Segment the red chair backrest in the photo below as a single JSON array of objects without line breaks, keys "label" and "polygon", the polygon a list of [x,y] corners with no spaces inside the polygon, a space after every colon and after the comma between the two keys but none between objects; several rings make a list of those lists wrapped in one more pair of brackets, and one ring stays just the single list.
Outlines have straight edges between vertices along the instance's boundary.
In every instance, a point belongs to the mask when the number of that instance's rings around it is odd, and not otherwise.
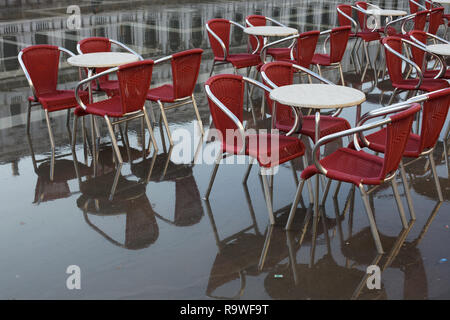
[{"label": "red chair backrest", "polygon": [[[78,43],[80,47],[81,52],[84,54],[88,53],[103,52],[110,52],[111,50],[111,43],[109,39],[108,38],[100,37],[91,37],[79,41]],[[108,75],[105,76],[98,79],[100,83],[107,81],[109,79]],[[99,73],[104,71],[108,69],[109,68],[97,68],[95,73]]]},{"label": "red chair backrest", "polygon": [[442,22],[442,18],[444,13],[444,8],[442,7],[439,7],[431,9],[430,14],[428,29],[428,32],[434,35],[437,33],[439,27]]},{"label": "red chair backrest", "polygon": [[[231,24],[229,20],[223,19],[210,19],[207,23],[210,29],[221,39],[225,46],[226,54],[228,54],[229,50],[230,34],[231,28]],[[223,49],[219,42],[208,32],[208,36],[213,53],[216,58],[223,58],[224,54]]]},{"label": "red chair backrest", "polygon": [[314,54],[319,37],[320,33],[319,31],[310,31],[308,32],[301,33],[297,39],[297,43],[294,52],[294,57],[297,64],[306,68],[309,68]]},{"label": "red chair backrest", "polygon": [[342,59],[346,49],[347,44],[351,30],[351,26],[343,26],[341,27],[333,28],[330,35],[330,59],[331,63],[340,62]]},{"label": "red chair backrest", "polygon": [[[402,59],[396,56],[385,48],[385,52],[386,62],[387,67],[390,78],[393,85],[400,83],[403,79],[402,72]],[[387,45],[394,50],[401,54],[402,54],[402,43],[401,38],[393,36],[389,36],[391,37],[386,37],[382,39],[382,43]]]},{"label": "red chair backrest", "polygon": [[[363,12],[357,11],[358,22],[361,30],[364,31],[364,30],[368,30],[366,26],[366,16]],[[369,5],[365,2],[359,1],[354,4],[365,10],[367,10],[368,6]]]},{"label": "red chair backrest", "polygon": [[414,104],[406,110],[390,116],[391,121],[387,126],[386,141],[385,145],[386,147],[384,155],[384,162],[380,178],[384,178],[387,175],[397,170],[399,164],[403,156],[404,150],[410,134],[415,113],[419,111],[422,107],[418,104]]},{"label": "red chair backrest", "polygon": [[[412,60],[421,68],[422,72],[426,72],[426,61],[424,60],[426,52],[423,50],[413,46],[410,46],[412,54]],[[409,32],[409,35],[414,37],[417,40],[425,44],[427,43],[427,36],[426,32],[419,30],[414,30]]]},{"label": "red chair backrest", "polygon": [[174,95],[175,99],[191,96],[194,90],[198,77],[203,50],[201,49],[192,49],[189,50],[173,54],[171,62],[172,66],[172,75],[173,79]]},{"label": "red chair backrest", "polygon": [[[294,70],[291,63],[287,62],[271,62],[263,65],[261,69],[274,84],[278,86],[283,86],[293,84],[293,80]],[[295,118],[294,114],[289,106],[277,103],[276,108],[276,117],[277,121],[294,122]],[[272,109],[274,101],[270,98],[270,94],[265,90],[266,99],[268,106],[269,112],[272,113]],[[263,79],[263,83],[270,88],[272,87]]]},{"label": "red chair backrest", "polygon": [[425,28],[427,20],[427,16],[431,12],[427,10],[423,10],[416,13],[416,15],[414,18],[414,25],[413,30],[422,30],[422,32]]},{"label": "red chair backrest", "polygon": [[[337,10],[338,19],[339,26],[352,26],[352,22],[338,11]],[[345,4],[339,4],[337,7],[337,9],[338,9],[348,16],[351,17],[352,17],[352,9],[351,5]]]},{"label": "red chair backrest", "polygon": [[410,0],[409,2],[410,14],[413,14],[419,11],[419,7],[416,3],[420,0],[415,0],[415,2],[414,2]]},{"label": "red chair backrest", "polygon": [[146,98],[147,93],[150,87],[151,80],[154,61],[150,60],[144,60],[120,66],[117,71],[117,75],[119,83],[119,88],[123,114],[131,112],[137,111],[143,108]]},{"label": "red chair backrest", "polygon": [[[267,22],[265,16],[259,15],[250,15],[245,18],[254,26],[265,26]],[[259,53],[263,46],[264,45],[262,36],[254,37],[256,36],[250,36],[249,38],[252,51],[256,50],[258,46],[258,40],[260,46],[258,52]],[[246,22],[246,26],[248,27],[249,26]]]},{"label": "red chair backrest", "polygon": [[[204,85],[208,85],[211,91],[217,99],[223,103],[241,122],[243,118],[244,89],[245,87],[243,77],[239,75],[221,74],[209,78]],[[211,114],[215,128],[221,132],[223,141],[221,142],[226,143],[227,129],[232,130],[237,130],[236,126],[232,120],[208,97],[208,101]]]},{"label": "red chair backrest", "polygon": [[53,93],[57,90],[58,74],[60,52],[57,46],[47,45],[33,45],[21,50],[22,54],[22,60],[34,86],[35,92],[37,97],[43,94]]},{"label": "red chair backrest", "polygon": [[423,103],[422,120],[422,125],[420,137],[419,151],[421,152],[429,148],[432,148],[436,143],[439,137],[439,135],[445,123],[450,104],[450,87],[441,91],[428,93],[428,99]]}]

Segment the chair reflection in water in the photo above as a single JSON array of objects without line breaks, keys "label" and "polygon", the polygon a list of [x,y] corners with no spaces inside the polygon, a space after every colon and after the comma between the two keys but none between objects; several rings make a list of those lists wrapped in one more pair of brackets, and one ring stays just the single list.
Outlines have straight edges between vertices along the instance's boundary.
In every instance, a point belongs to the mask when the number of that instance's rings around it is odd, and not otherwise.
[{"label": "chair reflection in water", "polygon": [[[78,178],[81,195],[77,200],[77,206],[83,211],[83,215],[86,223],[107,240],[113,244],[128,249],[142,249],[147,247],[154,243],[159,237],[159,229],[153,209],[146,193],[146,187],[149,179],[132,180],[120,174],[120,168],[116,168],[112,160],[112,150],[108,148],[99,152],[99,159],[98,161],[100,174],[93,177],[88,177],[84,182],[79,175]],[[119,215],[126,215],[125,232],[125,239],[123,243],[110,236],[94,223],[91,216],[95,216],[106,218]],[[117,179],[117,187],[112,198],[111,196],[111,186]],[[134,160],[142,153],[137,150],[131,150],[130,154],[134,155]],[[149,169],[149,177],[151,174],[152,167],[156,156],[152,156],[153,160]],[[133,160],[126,157],[125,160]],[[77,168],[77,161],[74,166]],[[96,218],[95,222],[100,222]],[[79,172],[79,168],[75,171]]]}]

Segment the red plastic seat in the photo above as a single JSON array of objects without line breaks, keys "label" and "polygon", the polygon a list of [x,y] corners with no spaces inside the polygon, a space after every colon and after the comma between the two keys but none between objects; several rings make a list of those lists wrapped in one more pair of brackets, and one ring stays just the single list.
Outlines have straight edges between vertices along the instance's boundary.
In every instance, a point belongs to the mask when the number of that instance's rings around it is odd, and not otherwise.
[{"label": "red plastic seat", "polygon": [[[77,47],[77,51],[81,54],[100,52],[111,52],[112,43],[128,51],[129,52],[138,56],[141,61],[143,58],[135,52],[126,46],[122,43],[108,38],[102,37],[91,37],[82,40],[78,42]],[[112,96],[118,93],[119,85],[117,80],[110,79],[108,75],[98,78],[98,88],[94,82],[93,86],[96,90],[105,92],[108,96]],[[107,68],[97,68],[95,73],[99,73],[103,71],[107,70]]]},{"label": "red plastic seat", "polygon": [[341,62],[346,49],[351,30],[351,26],[343,26],[334,28],[326,32],[322,32],[321,34],[330,34],[330,38],[329,45],[330,49],[328,54],[326,53],[323,54],[319,53],[314,54],[312,60],[312,64],[316,65],[320,75],[321,73],[321,66],[331,66],[339,69],[340,72],[342,85],[345,85],[342,68]]},{"label": "red plastic seat", "polygon": [[[435,176],[436,187],[440,201],[443,201],[442,193],[435,169],[435,165],[432,151],[434,148],[445,123],[450,105],[450,88],[434,92],[425,95],[426,99],[423,105],[422,117],[420,134],[410,133],[406,145],[403,156],[412,158],[416,158],[424,156],[428,156]],[[367,147],[377,152],[385,153],[386,150],[388,131],[386,127],[374,133],[370,134],[365,137],[368,143]]]},{"label": "red plastic seat", "polygon": [[[299,139],[275,134],[257,134],[245,132],[244,128],[242,124],[245,89],[246,78],[239,75],[233,75],[226,74],[213,76],[205,82],[205,88],[208,98],[209,106],[213,122],[215,127],[220,133],[220,137],[222,145],[222,153],[219,151],[205,198],[208,199],[220,161],[228,154],[235,155],[243,154],[256,159],[261,169],[269,217],[272,224],[275,222],[273,216],[272,207],[266,175],[262,168],[271,168],[303,155],[305,151],[304,145]],[[264,89],[271,90],[255,80],[251,83]]]},{"label": "red plastic seat", "polygon": [[259,54],[245,53],[230,54],[229,49],[231,25],[244,29],[244,27],[237,23],[226,19],[212,19],[207,22],[206,27],[212,51],[213,51],[214,57],[213,63],[210,75],[212,75],[214,68],[216,64],[224,64],[231,63],[235,69],[248,68],[259,65],[261,61]]},{"label": "red plastic seat", "polygon": [[[271,82],[277,86],[281,86],[293,84],[293,77],[296,70],[292,63],[284,62],[272,62],[266,64],[262,67],[261,71]],[[350,125],[346,119],[332,116],[321,115],[320,122],[320,137],[333,133],[348,129],[350,128]],[[289,106],[284,105],[277,103],[276,112],[276,120],[275,127],[281,131],[285,132],[289,132],[295,124],[295,116]],[[315,120],[314,116],[302,116],[302,125],[298,133],[306,135],[314,142],[315,140]],[[270,113],[272,113],[273,102],[267,92],[266,97]],[[263,83],[271,88],[271,85],[264,80]]]},{"label": "red plastic seat", "polygon": [[[255,26],[266,26],[268,21],[278,26],[286,26],[281,23],[271,18],[265,16],[259,15],[250,15],[246,17],[246,27]],[[290,48],[268,48],[266,52],[269,55],[275,60],[286,59],[290,59]],[[250,36],[249,39],[250,43],[253,53],[260,53],[262,48],[264,44],[263,37],[261,36],[255,37],[257,36]]]},{"label": "red plastic seat", "polygon": [[[427,51],[421,47],[417,46],[410,45],[410,49],[412,54],[412,60],[421,68],[422,74],[424,78],[435,78],[439,74],[440,70],[431,70],[425,67],[427,66],[425,59]],[[417,42],[417,41],[423,44],[426,44],[429,36],[432,37],[432,34],[417,30],[409,33],[412,38]],[[445,73],[440,77],[446,79],[450,79],[450,69],[446,69]],[[432,54],[429,51],[428,54]]]},{"label": "red plastic seat", "polygon": [[[406,110],[397,113],[386,119],[364,126],[358,127],[325,137],[317,142],[313,150],[314,164],[307,167],[301,174],[302,182],[297,190],[286,228],[289,228],[293,220],[301,192],[301,185],[308,179],[317,174],[322,174],[330,179],[339,181],[351,183],[359,187],[366,210],[377,249],[380,254],[384,252],[380,241],[378,232],[368,197],[368,192],[364,189],[364,185],[377,186],[387,181],[391,182],[393,190],[401,218],[403,227],[407,228],[407,223],[405,218],[403,205],[401,201],[395,179],[397,169],[402,158],[415,114],[421,109],[420,104],[414,104]],[[338,138],[371,129],[375,127],[378,127],[386,125],[386,150],[384,158],[379,157],[361,150],[359,151],[348,148],[341,148],[320,160],[318,159],[319,153],[317,152],[321,145]],[[318,216],[318,207],[316,204],[315,209],[315,215]]]},{"label": "red plastic seat", "polygon": [[[75,108],[78,104],[73,90],[57,90],[60,55],[60,51],[74,57],[74,54],[68,50],[60,47],[49,45],[34,45],[21,50],[17,57],[34,95],[28,98],[28,110],[26,130],[28,135],[30,134],[30,119],[32,106],[41,105],[45,112],[46,121],[51,144],[52,155],[51,160],[50,180],[53,182],[55,162],[55,147],[52,129],[49,116],[49,113],[56,111]],[[84,91],[80,91],[80,97],[82,101],[88,102],[88,93]],[[67,121],[69,121],[70,113],[67,113]]]},{"label": "red plastic seat", "polygon": [[[99,78],[99,74],[93,76],[83,80],[77,86],[75,93],[80,106],[76,109],[74,123],[74,131],[72,143],[72,148],[74,148],[76,137],[76,130],[78,118],[89,114],[102,117],[106,122],[111,139],[118,166],[116,174],[117,180],[120,175],[120,170],[123,163],[123,159],[115,137],[113,126],[121,123],[130,121],[137,118],[143,117],[145,121],[156,153],[158,150],[148,115],[145,106],[145,100],[150,86],[154,62],[151,60],[145,60],[118,66],[120,67],[108,69],[108,74],[116,72],[119,86],[117,94],[110,98],[86,105],[79,100],[78,91],[81,86]],[[112,198],[117,184],[113,184],[110,198]],[[146,144],[144,140],[143,145],[145,149]],[[96,154],[94,145],[94,154]]]},{"label": "red plastic seat", "polygon": [[[419,90],[429,92],[449,87],[448,81],[441,79],[433,79],[421,77],[421,69],[417,70],[419,77],[418,79],[404,79],[402,72],[402,61],[406,61],[409,65],[409,61],[406,57],[402,56],[402,39],[398,37],[394,36],[383,38],[382,42],[385,48],[386,63],[388,71],[394,91],[388,104],[390,104],[394,96],[398,90]],[[414,69],[418,67],[413,64]],[[400,56],[393,53],[397,52]]]},{"label": "red plastic seat", "polygon": [[304,32],[300,34],[296,37],[296,42],[294,46],[293,57],[294,55],[294,60],[291,60],[289,56],[287,59],[275,59],[278,61],[282,61],[294,63],[303,67],[309,68],[312,61],[318,40],[320,33],[319,31],[307,31],[309,32]]},{"label": "red plastic seat", "polygon": [[[195,98],[193,93],[197,82],[203,51],[202,49],[191,49],[174,54],[157,60],[155,64],[167,61],[171,61],[172,80],[172,84],[163,85],[155,88],[151,88],[146,95],[146,99],[153,102],[157,102],[160,108],[161,114],[169,140],[170,145],[174,145],[172,139],[166,115],[165,110],[170,109],[192,103],[202,135],[204,133],[202,121],[198,110]],[[163,103],[172,103],[166,108]]]}]

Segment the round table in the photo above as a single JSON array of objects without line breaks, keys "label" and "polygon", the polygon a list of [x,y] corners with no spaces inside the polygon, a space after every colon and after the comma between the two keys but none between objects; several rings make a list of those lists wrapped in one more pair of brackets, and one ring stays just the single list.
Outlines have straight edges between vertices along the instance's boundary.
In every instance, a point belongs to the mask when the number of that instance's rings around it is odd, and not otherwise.
[{"label": "round table", "polygon": [[[339,85],[317,84],[295,84],[278,87],[272,90],[269,97],[276,102],[297,108],[306,108],[315,110],[315,142],[319,141],[320,133],[320,109],[341,108],[354,106],[358,106],[356,118],[358,122],[360,115],[360,104],[366,100],[365,93],[356,89]],[[319,181],[319,175],[316,175],[316,194],[314,202],[315,209],[318,205]],[[295,114],[297,126],[295,126],[286,134],[289,135],[298,130],[299,118],[298,110]],[[274,117],[276,108],[274,103],[272,118]]]},{"label": "round table", "polygon": [[433,1],[435,0],[431,1],[436,3],[443,4],[450,4],[450,0],[437,0]]},{"label": "round table", "polygon": [[[67,61],[70,65],[78,67],[87,68],[88,72],[87,76],[88,78],[92,76],[96,68],[107,68],[116,67],[121,65],[138,61],[139,57],[131,53],[117,52],[97,52],[93,53],[90,53],[78,55],[70,57]],[[97,160],[96,153],[96,137],[98,136],[98,132],[93,114],[91,116],[92,153],[93,157],[94,173],[96,173],[96,166]],[[89,103],[93,103],[91,83],[88,85]]]},{"label": "round table", "polygon": [[[369,9],[364,11],[369,15],[380,18],[379,17],[383,16],[387,17],[385,23],[387,23],[394,17],[399,17],[407,15],[407,12],[403,10],[385,9]],[[370,27],[373,31],[377,29],[377,27],[381,27],[381,23],[379,23],[378,19],[375,18],[375,25],[371,28],[372,27],[366,25],[369,29]],[[366,24],[367,24],[367,18],[366,20]],[[379,26],[377,25],[380,24]]]},{"label": "round table", "polygon": [[[244,29],[244,33],[254,36],[259,36],[263,37],[263,46],[267,45],[267,37],[285,37],[293,35],[298,34],[298,30],[294,28],[289,27],[275,26],[256,26],[254,27],[248,27]],[[262,56],[261,59],[262,62],[265,62],[265,58],[266,52],[261,51]]]},{"label": "round table", "polygon": [[84,67],[89,69],[102,68],[107,68],[114,67],[129,63],[138,61],[139,57],[135,55],[130,53],[118,52],[97,52],[93,53],[90,53],[78,55],[68,58],[68,63],[74,66],[80,67]]},{"label": "round table", "polygon": [[[438,55],[445,56],[450,56],[450,44],[444,43],[440,44],[435,44],[426,46],[426,49],[429,51]],[[449,4],[450,2],[450,0],[449,0]]]}]

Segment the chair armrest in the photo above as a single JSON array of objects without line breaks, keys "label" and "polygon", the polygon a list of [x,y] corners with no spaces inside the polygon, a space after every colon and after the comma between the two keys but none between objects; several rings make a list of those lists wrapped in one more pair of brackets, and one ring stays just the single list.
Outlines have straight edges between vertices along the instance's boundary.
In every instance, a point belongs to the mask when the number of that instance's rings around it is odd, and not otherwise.
[{"label": "chair armrest", "polygon": [[[269,43],[263,46],[260,53],[261,60],[264,64],[265,63],[267,62],[262,58],[266,55],[264,53],[266,52],[269,47],[282,43],[289,40],[294,40],[293,42],[295,42],[295,39],[296,39],[300,36],[297,34],[296,35],[292,35],[285,38],[280,39]],[[259,47],[258,45],[258,48],[255,50],[256,52]],[[292,48],[291,51],[292,53]]]},{"label": "chair armrest", "polygon": [[116,40],[114,40],[110,39],[110,42],[120,47],[133,54],[137,56],[141,61],[145,59],[139,54],[124,44]]},{"label": "chair armrest", "polygon": [[85,110],[86,110],[86,105],[84,104],[79,96],[79,93],[78,93],[81,86],[87,83],[90,83],[91,81],[111,73],[118,72],[116,71],[120,68],[118,67],[114,67],[109,69],[90,77],[83,80],[78,83],[75,89],[75,97],[77,101],[78,104]]},{"label": "chair armrest", "polygon": [[206,24],[206,28],[207,32],[211,34],[215,39],[217,41],[218,41],[222,48],[223,52],[223,59],[226,60],[227,56],[227,51],[225,45],[222,40],[217,34],[212,31],[208,24]]},{"label": "chair armrest", "polygon": [[[357,133],[368,130],[378,127],[382,126],[391,122],[391,118],[387,118],[379,121],[356,127],[325,136],[318,140],[314,146],[312,152],[313,158],[313,162],[316,167],[322,174],[326,175],[327,171],[320,163],[320,159],[319,158],[320,154],[318,151],[321,146],[332,140],[342,137],[351,135],[355,135]],[[357,139],[354,139],[355,145],[359,147]]]}]

